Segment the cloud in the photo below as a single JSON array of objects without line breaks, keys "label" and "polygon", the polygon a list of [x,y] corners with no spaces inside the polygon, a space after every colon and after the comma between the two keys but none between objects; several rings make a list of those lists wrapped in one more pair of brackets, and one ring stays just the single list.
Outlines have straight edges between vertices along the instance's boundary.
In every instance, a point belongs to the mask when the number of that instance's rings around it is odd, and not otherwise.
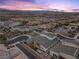
[{"label": "cloud", "polygon": [[[39,1],[38,0],[0,0],[0,8],[6,8],[6,9],[10,9],[10,10],[52,10],[52,9],[65,10],[66,12],[76,11],[73,9],[73,7],[67,4],[64,4],[64,3],[62,4],[61,3],[55,3],[51,1],[54,1],[54,0],[39,0]],[[33,2],[33,1],[35,1]],[[40,1],[40,2],[39,2]]]},{"label": "cloud", "polygon": [[[4,8],[12,10],[45,10],[47,8],[45,6],[38,4],[34,4],[31,2],[18,1],[14,1],[12,0],[9,5],[0,5],[0,8]],[[12,1],[13,1],[13,2],[12,3]]]}]

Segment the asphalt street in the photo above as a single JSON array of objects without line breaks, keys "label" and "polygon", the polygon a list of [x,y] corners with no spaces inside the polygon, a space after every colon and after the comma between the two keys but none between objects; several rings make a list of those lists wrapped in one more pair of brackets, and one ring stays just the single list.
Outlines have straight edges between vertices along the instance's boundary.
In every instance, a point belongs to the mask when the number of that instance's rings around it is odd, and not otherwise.
[{"label": "asphalt street", "polygon": [[29,57],[29,59],[38,59],[26,49],[21,45],[20,44],[16,44],[16,45],[23,53]]},{"label": "asphalt street", "polygon": [[10,43],[8,44],[12,44],[18,42],[24,41],[28,39],[30,37],[26,36],[21,36],[16,38],[12,40],[7,41]]}]

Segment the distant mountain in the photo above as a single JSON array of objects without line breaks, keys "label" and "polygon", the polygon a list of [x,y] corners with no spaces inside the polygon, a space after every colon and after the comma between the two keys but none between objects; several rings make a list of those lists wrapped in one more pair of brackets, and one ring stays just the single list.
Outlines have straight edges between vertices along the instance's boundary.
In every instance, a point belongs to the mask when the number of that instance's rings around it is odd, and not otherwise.
[{"label": "distant mountain", "polygon": [[79,9],[72,9],[73,11],[78,12],[79,12]]},{"label": "distant mountain", "polygon": [[54,9],[49,9],[49,11],[60,12],[66,12],[64,10]]},{"label": "distant mountain", "polygon": [[60,11],[56,9],[51,10],[47,11],[49,10],[34,10],[36,11],[32,10],[31,11],[29,10],[12,10],[4,9],[0,8],[0,15],[4,15],[5,14],[12,15],[10,14],[15,15],[21,15],[34,14],[49,14],[57,12],[62,12],[64,11]]},{"label": "distant mountain", "polygon": [[[24,15],[37,14],[56,14],[60,13],[58,14],[65,13],[64,10],[53,9],[49,10],[34,10],[36,11],[32,10],[11,10],[0,8],[0,15]],[[73,11],[79,11],[79,9],[73,9]]]}]

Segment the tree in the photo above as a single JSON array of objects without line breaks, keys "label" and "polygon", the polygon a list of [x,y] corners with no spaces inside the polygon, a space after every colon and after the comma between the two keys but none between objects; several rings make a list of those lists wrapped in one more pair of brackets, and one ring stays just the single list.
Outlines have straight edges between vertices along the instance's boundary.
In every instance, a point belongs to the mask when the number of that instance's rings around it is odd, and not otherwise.
[{"label": "tree", "polygon": [[5,44],[6,42],[7,44],[7,38],[4,36],[6,35],[0,34],[0,42]]},{"label": "tree", "polygon": [[79,53],[76,58],[77,59],[79,59]]},{"label": "tree", "polygon": [[5,36],[6,35],[0,34],[0,40],[7,40]]},{"label": "tree", "polygon": [[0,19],[0,21],[6,21],[10,19],[10,17],[1,16]]},{"label": "tree", "polygon": [[55,59],[53,56],[51,59]]},{"label": "tree", "polygon": [[23,24],[21,25],[24,25],[29,22],[25,21],[24,19],[21,23]]}]

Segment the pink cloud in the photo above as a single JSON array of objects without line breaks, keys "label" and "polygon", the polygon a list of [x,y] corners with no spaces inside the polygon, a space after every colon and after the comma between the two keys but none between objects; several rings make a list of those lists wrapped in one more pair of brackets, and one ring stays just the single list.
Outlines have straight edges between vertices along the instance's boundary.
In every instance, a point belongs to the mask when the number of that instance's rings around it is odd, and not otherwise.
[{"label": "pink cloud", "polygon": [[16,5],[19,4],[24,4],[22,5],[27,4],[33,4],[30,2],[22,2],[18,1],[20,2],[16,1],[15,3]]},{"label": "pink cloud", "polygon": [[0,6],[0,8],[4,8],[12,10],[52,10],[52,9],[65,10],[67,12],[69,12],[74,11],[70,5],[70,7],[66,5],[58,4],[47,4],[43,5],[39,4],[34,4],[30,2],[26,2],[14,0],[7,0],[10,1],[14,1],[12,2],[8,5],[4,5]]},{"label": "pink cloud", "polygon": [[58,9],[59,10],[64,10],[66,12],[73,12],[73,10],[72,6],[61,4],[47,4],[48,10]]},{"label": "pink cloud", "polygon": [[34,4],[29,2],[19,2],[17,1],[12,4],[10,5],[4,5],[0,6],[0,8],[4,8],[12,10],[42,10],[46,9],[46,7],[41,5]]}]

